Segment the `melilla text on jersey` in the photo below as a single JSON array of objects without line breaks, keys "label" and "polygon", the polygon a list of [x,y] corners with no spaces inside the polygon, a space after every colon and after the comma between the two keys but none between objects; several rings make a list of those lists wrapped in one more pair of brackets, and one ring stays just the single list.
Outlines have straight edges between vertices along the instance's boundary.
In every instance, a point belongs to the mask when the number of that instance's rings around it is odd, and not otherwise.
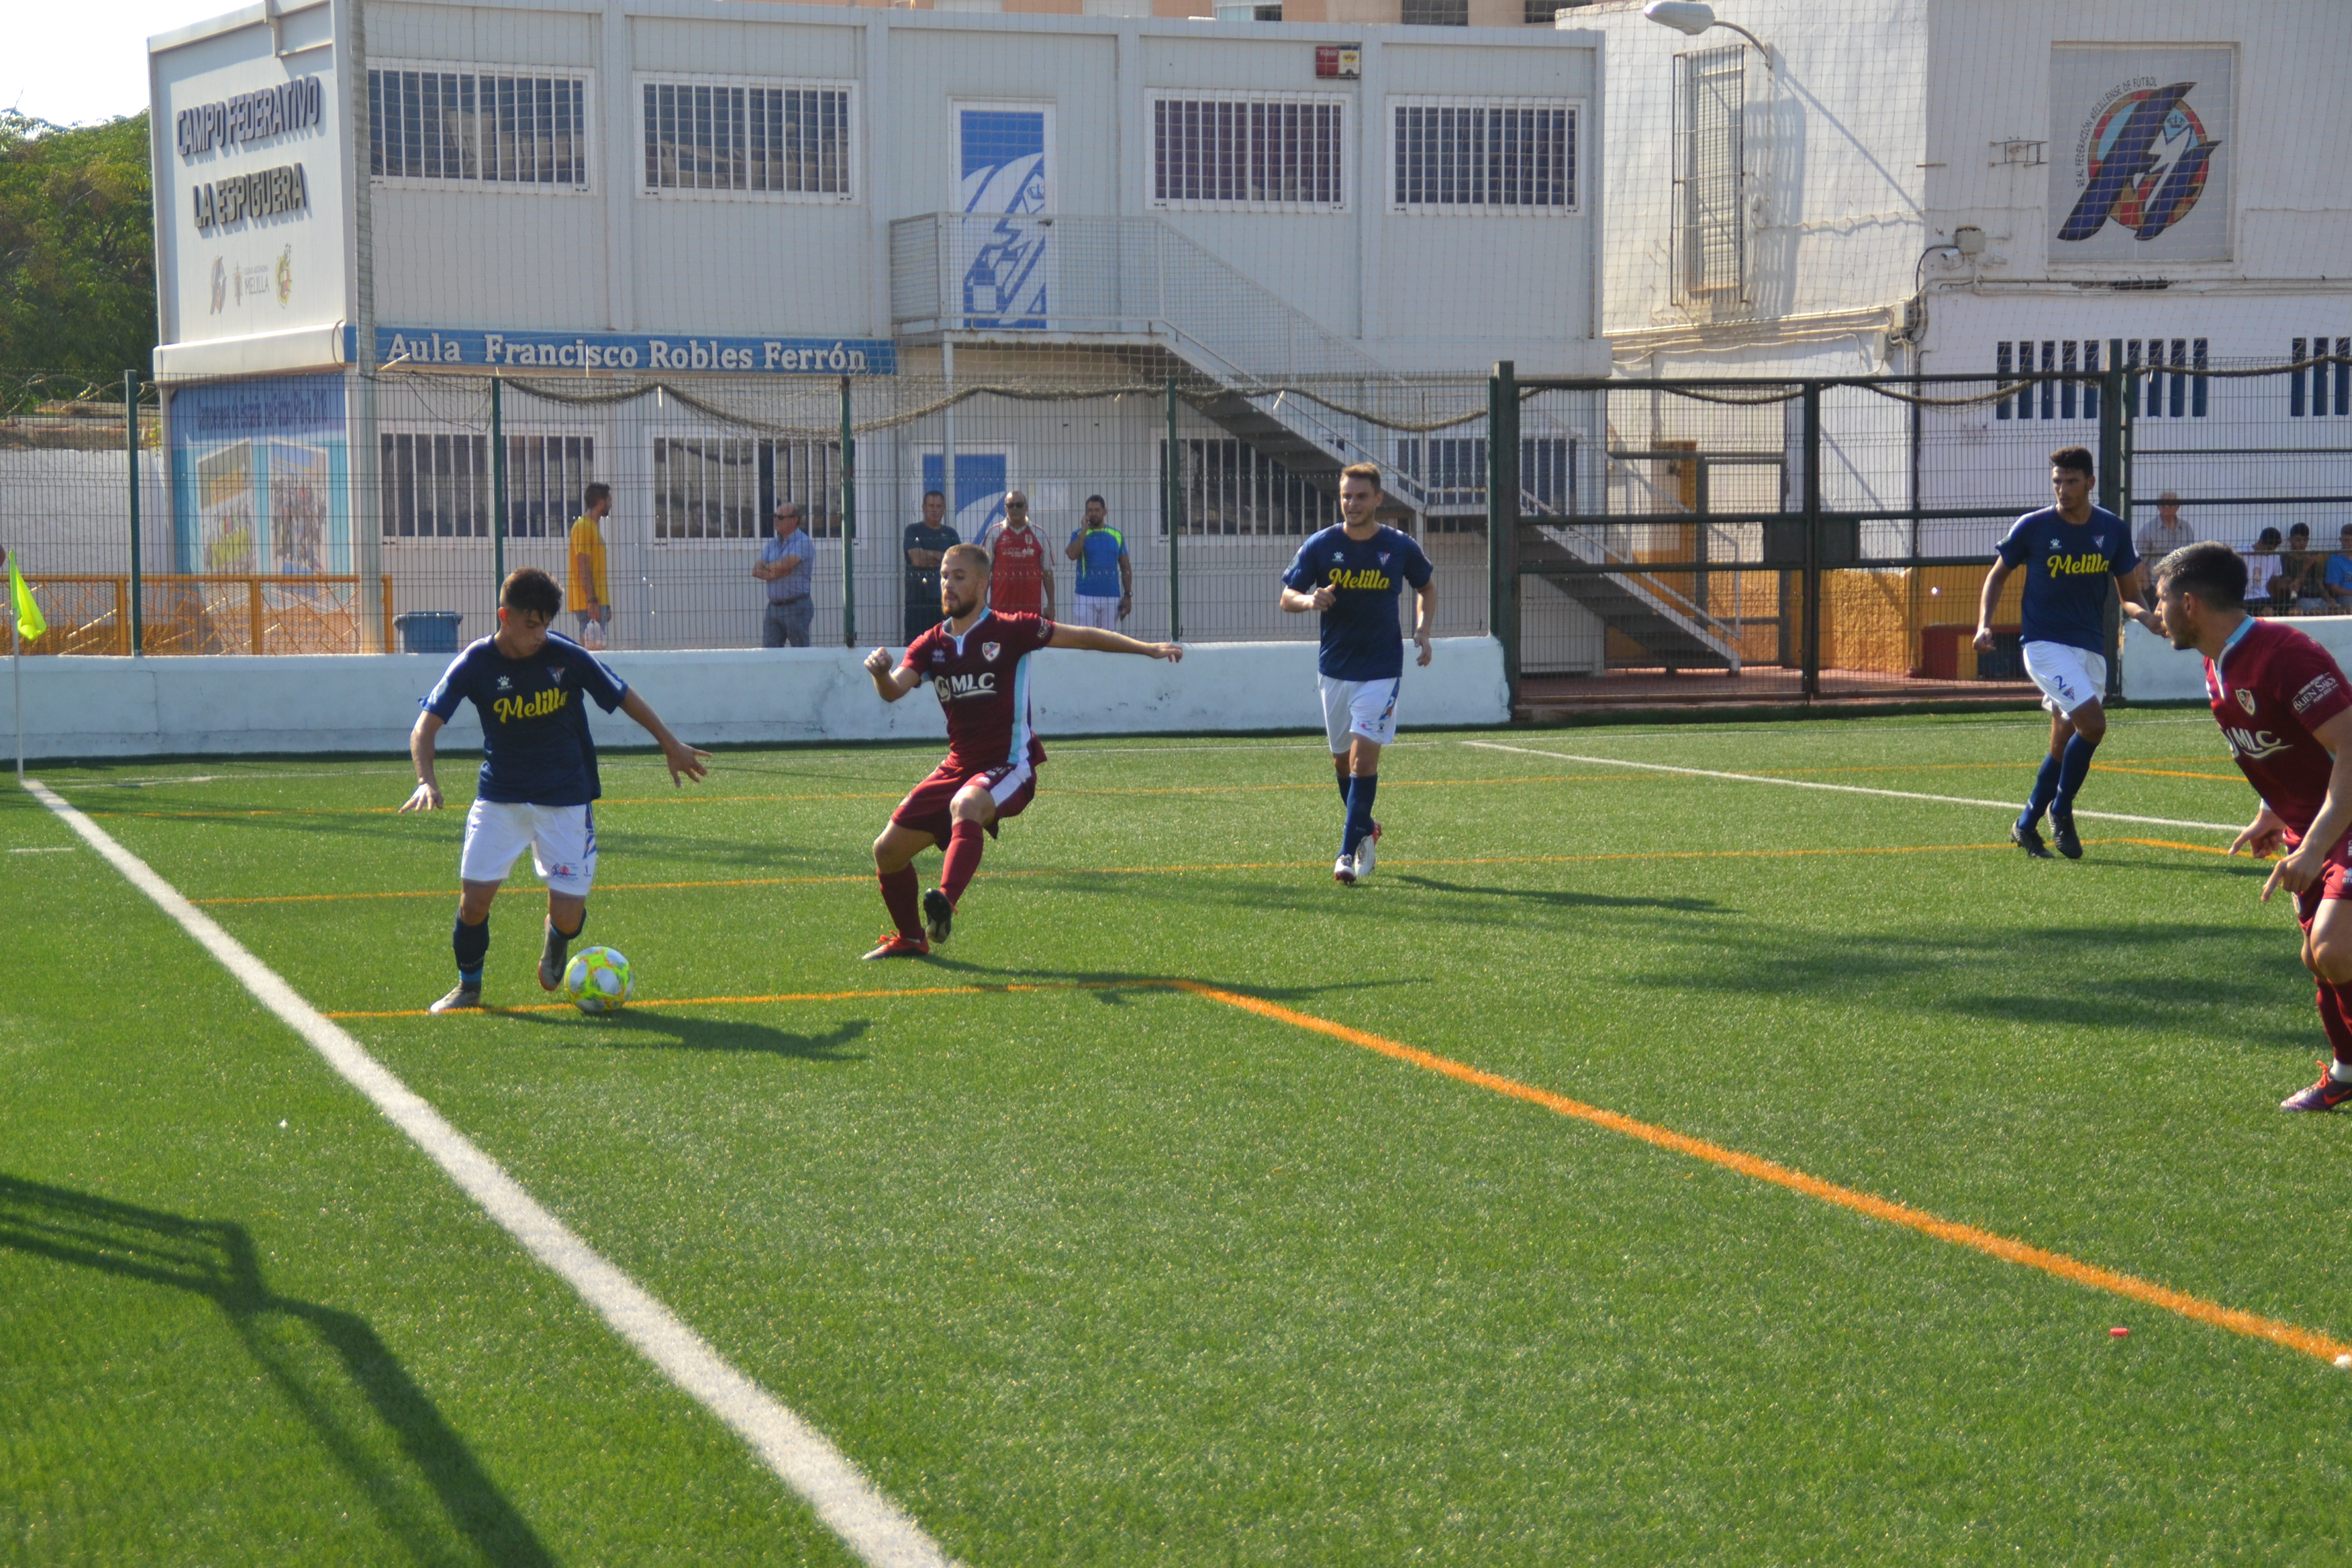
[{"label": "melilla text on jersey", "polygon": [[528,696],[499,698],[493,703],[493,713],[502,723],[543,717],[557,711],[565,706],[570,695],[566,689],[550,689]]},{"label": "melilla text on jersey", "polygon": [[1339,589],[1358,589],[1388,590],[1392,588],[1391,579],[1383,572],[1372,567],[1351,571],[1343,567],[1334,566],[1327,573],[1329,585]]},{"label": "melilla text on jersey", "polygon": [[2105,553],[2096,552],[2075,555],[2051,554],[2046,558],[2045,570],[2050,576],[2107,575],[2111,571],[2111,563]]}]

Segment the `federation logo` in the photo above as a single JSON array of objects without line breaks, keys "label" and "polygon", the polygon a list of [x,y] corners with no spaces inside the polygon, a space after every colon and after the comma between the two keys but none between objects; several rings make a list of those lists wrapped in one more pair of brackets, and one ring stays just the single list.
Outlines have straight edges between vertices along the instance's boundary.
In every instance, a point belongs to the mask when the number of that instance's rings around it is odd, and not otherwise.
[{"label": "federation logo", "polygon": [[223,310],[227,301],[228,275],[224,258],[216,258],[211,273],[210,290],[210,313],[217,314]]},{"label": "federation logo", "polygon": [[293,285],[293,273],[290,258],[290,244],[281,253],[275,268],[275,283],[277,295],[281,307],[289,302]]},{"label": "federation logo", "polygon": [[2199,116],[2185,100],[2197,84],[2186,81],[2123,94],[2107,106],[2090,128],[2084,168],[2085,187],[2059,233],[2059,239],[2076,243],[2095,237],[2110,219],[2133,231],[2137,241],[2154,240],[2186,216],[2202,194],[2218,142],[2211,139]]},{"label": "federation logo", "polygon": [[992,663],[999,658],[1001,652],[1001,644],[994,642],[984,642],[982,646],[982,658],[986,662]]},{"label": "federation logo", "polygon": [[2250,716],[2253,715],[2257,709],[2257,699],[2252,690],[2242,689],[2235,692],[2235,698],[2240,707]]}]

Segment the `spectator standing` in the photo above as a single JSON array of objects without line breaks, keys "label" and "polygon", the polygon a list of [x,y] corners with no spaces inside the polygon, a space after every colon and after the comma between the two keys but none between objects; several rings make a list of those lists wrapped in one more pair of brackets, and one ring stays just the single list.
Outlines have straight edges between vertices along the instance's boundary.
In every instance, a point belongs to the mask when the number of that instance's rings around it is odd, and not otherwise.
[{"label": "spectator standing", "polygon": [[2264,527],[2245,558],[2248,573],[2246,601],[2251,609],[2278,612],[2285,607],[2280,554],[2282,537],[2275,527]]},{"label": "spectator standing", "polygon": [[2352,524],[2347,524],[2340,531],[2338,550],[2328,557],[2322,576],[2322,590],[2330,609],[2337,614],[2352,610]]},{"label": "spectator standing", "polygon": [[2309,527],[2298,521],[2288,530],[2285,550],[2281,553],[2279,574],[2273,585],[2273,598],[2284,598],[2295,613],[2315,614],[2326,608],[2321,579],[2324,574],[2324,560],[2311,549]]},{"label": "spectator standing", "polygon": [[955,529],[946,524],[947,501],[942,490],[931,489],[923,496],[921,520],[906,527],[901,545],[906,562],[904,641],[908,645],[942,618],[939,569],[945,551],[961,542]]},{"label": "spectator standing", "polygon": [[1066,558],[1081,563],[1073,598],[1073,624],[1113,631],[1133,608],[1131,563],[1122,536],[1107,522],[1107,502],[1099,494],[1087,498],[1083,525],[1074,532],[1065,551]]},{"label": "spectator standing", "polygon": [[759,561],[751,567],[751,574],[767,584],[768,600],[761,645],[767,647],[809,647],[814,606],[812,598],[814,551],[812,540],[803,528],[799,503],[779,500],[773,512],[773,536],[763,544]]},{"label": "spectator standing", "polygon": [[609,641],[611,604],[607,592],[605,548],[601,533],[601,521],[611,510],[610,486],[593,481],[583,490],[583,513],[572,525],[569,537],[572,603],[580,641],[593,648],[601,648]]},{"label": "spectator standing", "polygon": [[1046,542],[1031,525],[1028,499],[1023,491],[1012,490],[1004,497],[1004,520],[983,535],[982,542],[991,558],[989,605],[1002,614],[1034,614],[1051,620],[1055,608],[1055,578],[1048,565]]},{"label": "spectator standing", "polygon": [[2143,526],[2137,542],[2137,552],[2142,560],[2153,563],[2174,552],[2198,541],[2191,529],[2179,519],[2179,499],[2175,491],[2167,490],[2158,500],[2158,520]]}]

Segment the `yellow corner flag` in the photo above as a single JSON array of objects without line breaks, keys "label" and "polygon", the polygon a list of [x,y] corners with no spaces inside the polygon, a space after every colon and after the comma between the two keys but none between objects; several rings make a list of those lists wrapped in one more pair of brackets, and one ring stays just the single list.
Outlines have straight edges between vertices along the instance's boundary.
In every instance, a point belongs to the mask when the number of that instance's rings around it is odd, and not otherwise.
[{"label": "yellow corner flag", "polygon": [[10,552],[8,563],[11,597],[19,637],[25,641],[36,640],[45,635],[47,627],[30,590],[19,570],[15,552]]}]

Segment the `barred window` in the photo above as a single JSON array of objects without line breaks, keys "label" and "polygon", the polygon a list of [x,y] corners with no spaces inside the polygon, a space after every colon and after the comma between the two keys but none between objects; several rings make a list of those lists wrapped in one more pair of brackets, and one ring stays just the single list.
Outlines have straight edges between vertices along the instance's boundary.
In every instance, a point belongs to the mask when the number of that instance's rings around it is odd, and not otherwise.
[{"label": "barred window", "polygon": [[2352,337],[2338,336],[2332,341],[2326,336],[2293,339],[2290,363],[2300,364],[2308,359],[2325,359],[2332,353],[2339,362],[2334,365],[2320,364],[2293,371],[2289,374],[2289,416],[2294,417],[2315,417],[2352,416]]},{"label": "barred window", "polygon": [[2138,418],[2209,416],[2209,379],[2200,373],[2209,365],[2209,339],[2158,339],[2139,340],[2002,340],[1995,344],[1995,374],[2005,382],[2012,374],[2078,373],[2084,380],[2042,381],[1995,404],[1995,419],[2096,420],[2100,416],[2100,391],[2095,377],[2105,368],[2130,372],[2124,384],[2126,412]]},{"label": "barred window", "polygon": [[1738,296],[1745,286],[1745,227],[1743,204],[1746,49],[1737,46],[1677,56],[1675,179],[1678,212],[1675,225],[1678,297],[1687,300],[1718,295]]},{"label": "barred window", "polygon": [[[1188,536],[1302,537],[1339,522],[1337,499],[1240,440],[1208,438],[1180,441],[1182,467],[1180,478],[1184,502],[1183,532]],[[1164,439],[1160,445],[1163,472],[1167,448]]]},{"label": "barred window", "polygon": [[1449,213],[1554,214],[1573,211],[1576,205],[1577,110],[1559,101],[1392,100],[1392,210]]},{"label": "barred window", "polygon": [[1255,95],[1210,100],[1160,96],[1153,103],[1153,204],[1161,206],[1272,206],[1334,210],[1345,206],[1343,99]]},{"label": "barred window", "polygon": [[488,74],[470,70],[387,68],[369,70],[371,173],[381,178],[520,184],[582,190],[588,186],[591,131],[585,110],[585,78],[551,74]]},{"label": "barred window", "polygon": [[649,191],[709,191],[852,199],[852,89],[846,86],[749,86],[685,82],[646,82],[642,88],[645,188]]},{"label": "barred window", "polygon": [[[1399,475],[1423,489],[1424,506],[1484,507],[1486,501],[1488,447],[1486,437],[1405,438],[1398,443],[1396,461]],[[1520,443],[1521,506],[1548,516],[1573,513],[1573,438],[1563,437],[1522,437]]]},{"label": "barred window", "polygon": [[1402,0],[1400,19],[1405,25],[1465,27],[1469,26],[1468,0]]},{"label": "barred window", "polygon": [[[389,432],[381,434],[382,531],[386,538],[488,538],[494,511],[490,444],[487,436]],[[580,510],[583,492],[593,475],[593,437],[519,436],[506,437],[507,536],[523,538],[562,536]]]},{"label": "barred window", "polygon": [[655,539],[657,543],[709,540],[750,541],[768,536],[774,507],[786,500],[800,505],[804,530],[814,538],[839,537],[838,514],[831,504],[839,482],[838,442],[781,440],[736,436],[660,437],[655,443]]}]

